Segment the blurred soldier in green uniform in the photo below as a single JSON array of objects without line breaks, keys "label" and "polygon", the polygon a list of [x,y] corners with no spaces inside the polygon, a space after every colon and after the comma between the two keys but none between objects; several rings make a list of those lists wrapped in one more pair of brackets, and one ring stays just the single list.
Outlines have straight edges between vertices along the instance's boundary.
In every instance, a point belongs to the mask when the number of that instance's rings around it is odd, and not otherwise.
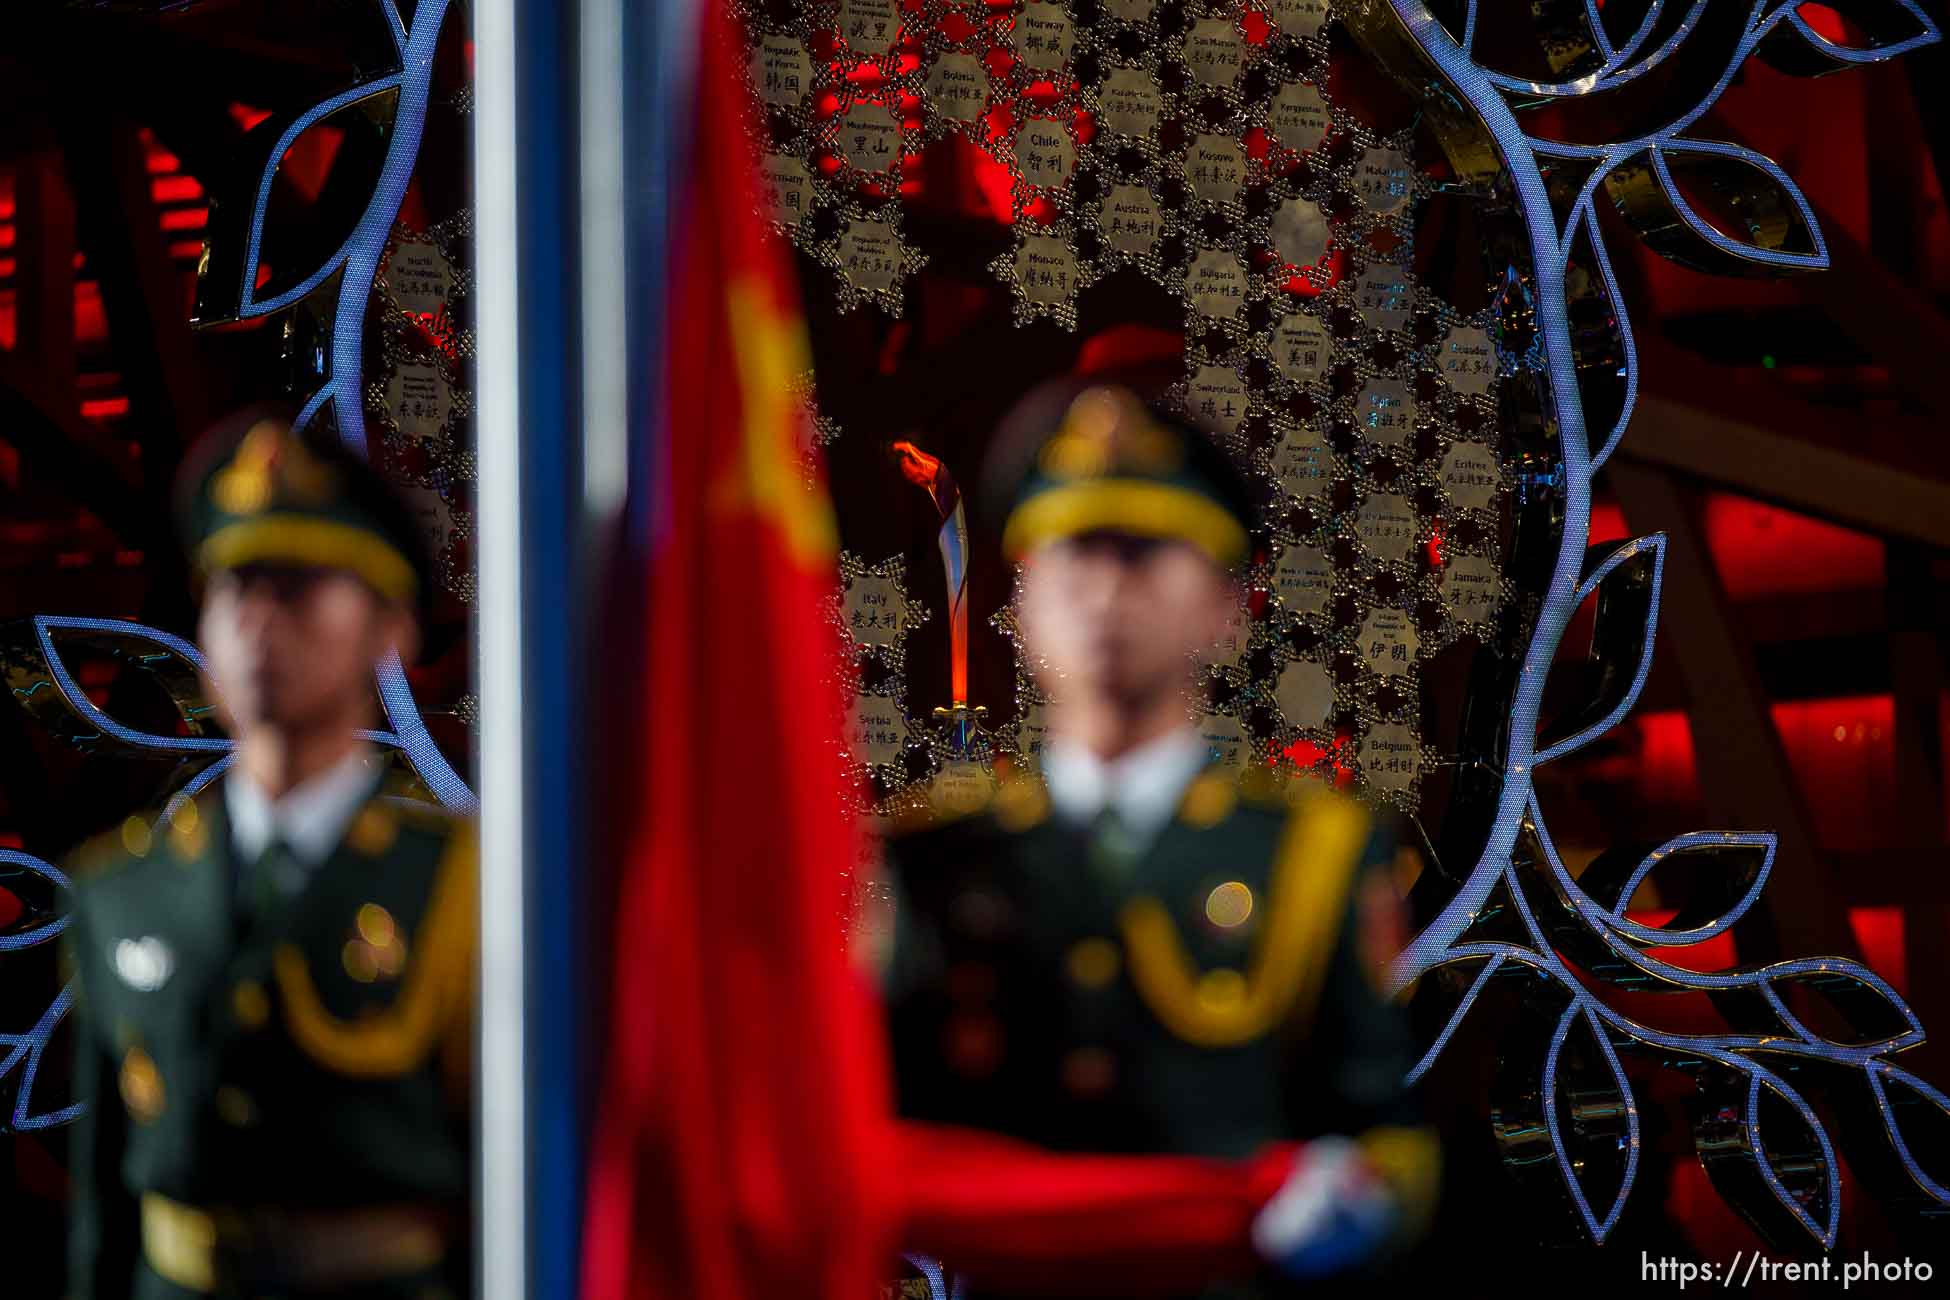
[{"label": "blurred soldier in green uniform", "polygon": [[199,638],[236,750],[228,773],[195,798],[128,822],[77,852],[70,955],[78,979],[76,1092],[90,1103],[72,1138],[71,1298],[218,1296],[464,1296],[469,1248],[471,1066],[475,949],[475,842],[471,826],[428,806],[382,793],[382,753],[359,734],[378,723],[372,665],[390,650],[413,661],[431,572],[413,517],[380,477],[335,443],[294,433],[280,418],[247,414],[217,432],[184,478],[180,522],[203,586]]},{"label": "blurred soldier in green uniform", "polygon": [[[1384,968],[1404,938],[1390,825],[1318,780],[1296,778],[1286,791],[1239,781],[1214,762],[1194,723],[1197,656],[1217,644],[1238,609],[1256,491],[1214,440],[1123,386],[1062,381],[1028,396],[1000,434],[989,495],[1008,556],[1022,560],[1019,610],[1024,650],[1052,704],[1041,773],[1016,773],[975,813],[934,812],[896,827],[887,848],[897,905],[884,979],[901,1114],[910,1120],[979,1128],[1069,1152],[1160,1153],[1242,1159],[1280,1142],[1298,1143],[1292,1175],[1253,1220],[1246,1275],[1214,1278],[1202,1296],[1270,1295],[1296,1279],[1373,1278],[1425,1232],[1437,1185],[1438,1144],[1403,1079],[1418,1057],[1402,1010],[1386,997]],[[1164,1218],[1129,1224],[1131,1240],[1198,1240],[1201,1227]],[[1079,1294],[1083,1290],[1029,1284],[1035,1294]],[[1022,1272],[1010,1272],[1010,1294],[1025,1294]],[[998,1293],[977,1273],[973,1294]]]}]

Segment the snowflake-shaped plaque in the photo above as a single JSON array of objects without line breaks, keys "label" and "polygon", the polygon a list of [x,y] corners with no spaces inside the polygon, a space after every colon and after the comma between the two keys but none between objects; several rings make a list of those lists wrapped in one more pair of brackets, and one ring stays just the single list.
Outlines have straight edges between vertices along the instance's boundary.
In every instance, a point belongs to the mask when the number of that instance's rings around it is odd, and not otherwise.
[{"label": "snowflake-shaped plaque", "polygon": [[834,273],[836,308],[844,314],[866,301],[897,318],[903,313],[905,281],[927,263],[926,255],[906,242],[902,230],[902,208],[892,201],[869,209],[860,203],[848,202],[842,205],[835,233],[812,248],[812,257]]}]

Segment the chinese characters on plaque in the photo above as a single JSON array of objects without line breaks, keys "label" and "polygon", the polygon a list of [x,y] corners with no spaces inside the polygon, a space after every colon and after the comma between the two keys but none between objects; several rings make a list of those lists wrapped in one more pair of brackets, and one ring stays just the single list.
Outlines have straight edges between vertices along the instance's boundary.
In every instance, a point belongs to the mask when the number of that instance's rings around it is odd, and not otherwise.
[{"label": "chinese characters on plaque", "polygon": [[384,249],[367,307],[369,347],[363,403],[373,463],[407,495],[423,528],[441,589],[463,604],[473,596],[472,564],[465,550],[472,533],[472,394],[470,381],[475,339],[471,326],[471,212],[463,208],[446,220],[422,229],[396,225]]}]

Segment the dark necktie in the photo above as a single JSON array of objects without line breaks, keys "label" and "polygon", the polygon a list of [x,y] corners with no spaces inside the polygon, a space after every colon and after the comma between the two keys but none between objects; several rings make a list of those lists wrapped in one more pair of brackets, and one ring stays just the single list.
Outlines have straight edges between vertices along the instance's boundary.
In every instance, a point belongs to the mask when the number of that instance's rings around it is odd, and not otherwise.
[{"label": "dark necktie", "polygon": [[280,838],[273,838],[255,860],[247,866],[239,881],[239,901],[242,917],[254,922],[270,914],[280,903],[287,889],[286,881],[301,869],[301,864],[287,842]]},{"label": "dark necktie", "polygon": [[1118,810],[1115,802],[1107,802],[1092,821],[1089,853],[1092,864],[1107,883],[1121,890],[1129,884],[1131,869],[1141,851],[1142,846],[1137,834]]}]

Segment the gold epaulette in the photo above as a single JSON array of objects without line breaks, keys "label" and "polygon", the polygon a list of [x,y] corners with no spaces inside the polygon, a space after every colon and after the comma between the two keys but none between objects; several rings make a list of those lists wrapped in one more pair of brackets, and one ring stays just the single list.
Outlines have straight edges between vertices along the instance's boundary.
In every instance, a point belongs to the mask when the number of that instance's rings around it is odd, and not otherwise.
[{"label": "gold epaulette", "polygon": [[911,798],[887,813],[882,820],[884,836],[891,838],[968,822],[990,814],[1004,831],[1022,832],[1046,818],[1051,807],[1042,779],[1033,769],[997,759],[998,781],[973,799],[965,797],[951,804],[922,794]]},{"label": "gold epaulette", "polygon": [[1196,829],[1209,829],[1223,823],[1241,803],[1241,795],[1237,779],[1216,766],[1209,766],[1189,781],[1181,794],[1175,813],[1178,820]]},{"label": "gold epaulette", "polygon": [[436,802],[406,797],[390,798],[382,795],[375,802],[397,816],[401,821],[419,828],[436,832],[450,833],[459,826],[469,824],[469,819]]},{"label": "gold epaulette", "polygon": [[1291,780],[1271,767],[1260,764],[1252,764],[1238,774],[1235,780],[1241,802],[1270,811],[1284,811],[1290,796]]},{"label": "gold epaulette", "polygon": [[381,857],[392,848],[399,831],[404,828],[432,837],[441,844],[447,844],[463,834],[473,834],[475,827],[473,819],[434,802],[412,798],[380,794],[369,800],[348,826],[346,838],[348,844],[369,857]]},{"label": "gold epaulette", "polygon": [[119,824],[84,841],[64,858],[65,869],[76,880],[90,879],[153,858],[185,865],[201,859],[208,845],[212,801],[217,797],[209,788],[191,798],[144,809],[125,817]]},{"label": "gold epaulette", "polygon": [[1235,781],[1241,803],[1282,814],[1323,794],[1330,796],[1328,803],[1338,800],[1360,801],[1337,789],[1317,773],[1310,771],[1283,771],[1270,766],[1255,763],[1239,773]]},{"label": "gold epaulette", "polygon": [[987,811],[994,801],[994,792],[987,792],[978,801],[954,806],[939,804],[923,796],[910,799],[889,810],[882,819],[884,835],[891,839],[970,820]]},{"label": "gold epaulette", "polygon": [[122,846],[119,831],[109,830],[93,835],[70,850],[63,858],[60,864],[67,875],[76,881],[94,878],[117,866],[125,864],[131,859]]}]

